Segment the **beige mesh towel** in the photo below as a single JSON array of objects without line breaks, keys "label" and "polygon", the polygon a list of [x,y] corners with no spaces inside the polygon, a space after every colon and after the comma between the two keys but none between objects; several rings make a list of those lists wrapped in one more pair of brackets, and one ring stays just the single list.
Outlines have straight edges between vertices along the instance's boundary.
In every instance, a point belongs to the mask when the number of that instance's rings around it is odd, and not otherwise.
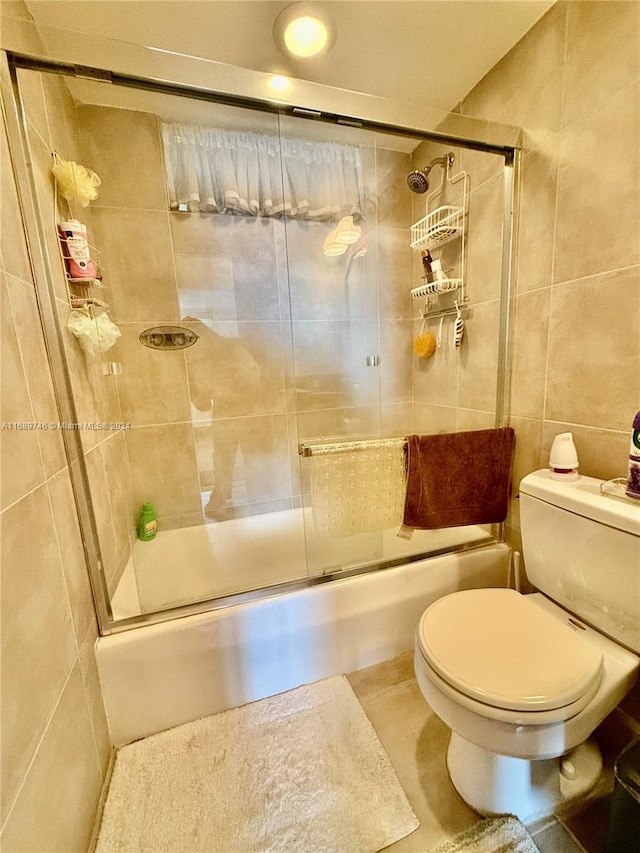
[{"label": "beige mesh towel", "polygon": [[340,537],[387,529],[402,524],[406,488],[404,454],[402,441],[390,446],[382,440],[378,443],[366,441],[366,446],[342,452],[314,453],[310,458],[312,516],[318,532],[323,536]]}]

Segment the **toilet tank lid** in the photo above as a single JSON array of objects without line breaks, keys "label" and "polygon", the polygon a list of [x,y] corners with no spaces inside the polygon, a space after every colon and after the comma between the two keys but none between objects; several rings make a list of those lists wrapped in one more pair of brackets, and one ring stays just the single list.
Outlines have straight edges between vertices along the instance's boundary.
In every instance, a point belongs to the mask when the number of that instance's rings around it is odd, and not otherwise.
[{"label": "toilet tank lid", "polygon": [[526,475],[521,481],[519,490],[521,494],[525,494],[574,513],[640,537],[640,500],[619,498],[600,494],[601,480],[583,475],[579,476],[577,480],[567,482],[551,479],[550,473],[546,468]]}]

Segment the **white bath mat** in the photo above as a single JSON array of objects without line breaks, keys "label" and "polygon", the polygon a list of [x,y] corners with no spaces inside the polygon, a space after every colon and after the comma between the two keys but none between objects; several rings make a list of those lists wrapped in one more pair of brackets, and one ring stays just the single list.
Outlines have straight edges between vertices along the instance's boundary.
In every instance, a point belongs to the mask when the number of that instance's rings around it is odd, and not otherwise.
[{"label": "white bath mat", "polygon": [[97,853],[305,853],[374,853],[414,831],[419,825],[378,738],[345,677],[337,676],[163,732],[122,748],[118,752],[97,846]]},{"label": "white bath mat", "polygon": [[469,829],[463,832],[431,851],[431,853],[541,853],[522,824],[516,817],[507,816],[480,821]]}]

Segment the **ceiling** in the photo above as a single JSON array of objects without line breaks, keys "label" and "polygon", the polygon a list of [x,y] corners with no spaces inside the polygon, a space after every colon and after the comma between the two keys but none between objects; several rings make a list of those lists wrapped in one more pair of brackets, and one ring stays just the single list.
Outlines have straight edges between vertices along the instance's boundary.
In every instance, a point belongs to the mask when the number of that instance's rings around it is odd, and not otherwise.
[{"label": "ceiling", "polygon": [[447,110],[451,110],[544,14],[555,0],[323,0],[322,5],[329,11],[337,27],[337,42],[329,54],[320,58],[294,61],[281,55],[272,39],[273,22],[281,10],[292,3],[269,0],[26,0],[35,23],[75,31],[87,39],[94,35],[195,55],[262,72],[282,74],[327,85]]}]

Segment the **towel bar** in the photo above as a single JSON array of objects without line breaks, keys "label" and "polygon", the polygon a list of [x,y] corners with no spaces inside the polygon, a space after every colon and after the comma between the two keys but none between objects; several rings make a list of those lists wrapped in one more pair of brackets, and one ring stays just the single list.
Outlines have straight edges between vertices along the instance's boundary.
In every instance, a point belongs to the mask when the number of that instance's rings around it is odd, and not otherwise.
[{"label": "towel bar", "polygon": [[324,455],[338,453],[354,452],[378,448],[405,447],[407,442],[406,438],[380,438],[378,439],[338,442],[322,444],[306,444],[302,441],[298,446],[298,452],[300,456],[307,457],[315,455]]}]

